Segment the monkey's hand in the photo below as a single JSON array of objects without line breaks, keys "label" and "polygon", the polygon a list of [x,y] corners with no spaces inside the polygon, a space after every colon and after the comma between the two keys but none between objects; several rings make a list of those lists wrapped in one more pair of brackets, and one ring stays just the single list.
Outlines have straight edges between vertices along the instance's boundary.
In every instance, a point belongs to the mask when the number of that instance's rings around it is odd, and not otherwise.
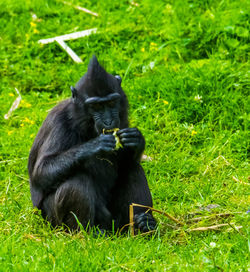
[{"label": "monkey's hand", "polygon": [[102,153],[107,153],[112,151],[115,149],[116,143],[115,137],[112,135],[108,134],[106,135],[102,134],[95,139],[94,139],[92,143],[93,149],[92,148],[93,153],[97,154]]},{"label": "monkey's hand", "polygon": [[120,139],[117,135],[117,133],[119,130],[119,128],[115,128],[113,129],[103,129],[103,134],[108,134],[112,133],[112,134],[115,138],[116,142],[116,146],[115,149],[118,150],[118,149],[123,147],[120,141]]},{"label": "monkey's hand", "polygon": [[121,144],[126,148],[126,147],[134,150],[136,154],[136,157],[141,155],[144,150],[145,146],[145,141],[143,136],[140,131],[136,128],[124,128],[126,129],[122,129],[117,132],[117,135],[120,139]]}]

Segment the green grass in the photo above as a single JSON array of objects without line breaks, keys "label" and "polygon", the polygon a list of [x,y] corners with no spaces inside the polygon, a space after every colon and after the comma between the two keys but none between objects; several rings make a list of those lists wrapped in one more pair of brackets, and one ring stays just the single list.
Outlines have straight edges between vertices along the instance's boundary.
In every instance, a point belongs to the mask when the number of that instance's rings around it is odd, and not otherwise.
[{"label": "green grass", "polygon": [[[61,1],[42,0],[22,1],[7,0],[0,3],[0,96],[1,100],[0,123],[0,271],[248,271],[249,232],[247,211],[249,207],[249,125],[249,4],[247,0],[214,0],[138,1],[139,6],[132,5],[132,1],[71,1],[76,5],[80,5],[100,14],[97,18],[72,8]],[[218,213],[234,213],[231,217],[222,219],[204,220],[196,225],[187,225],[178,229],[171,229],[175,224],[163,216],[156,214],[159,225],[157,232],[150,238],[142,236],[133,237],[129,235],[94,238],[84,232],[76,234],[67,234],[60,230],[52,230],[33,209],[30,198],[27,169],[27,158],[34,138],[49,109],[70,95],[69,85],[74,85],[86,70],[89,59],[95,53],[109,72],[123,76],[122,85],[129,98],[131,126],[137,126],[143,133],[147,142],[145,153],[154,159],[142,163],[147,175],[154,202],[154,207],[167,212],[185,222],[190,214],[200,212],[202,216]],[[97,27],[99,32],[91,36],[67,42],[83,60],[82,64],[75,64],[57,44],[39,45],[37,40],[86,29]],[[3,118],[16,98],[15,87],[22,93],[22,103],[7,121]],[[214,225],[212,224],[230,223],[218,231],[188,232],[188,228]],[[210,211],[199,211],[210,204],[217,204],[217,209]],[[32,14],[36,14],[39,20],[32,22]],[[243,226],[238,231],[234,226]]]}]

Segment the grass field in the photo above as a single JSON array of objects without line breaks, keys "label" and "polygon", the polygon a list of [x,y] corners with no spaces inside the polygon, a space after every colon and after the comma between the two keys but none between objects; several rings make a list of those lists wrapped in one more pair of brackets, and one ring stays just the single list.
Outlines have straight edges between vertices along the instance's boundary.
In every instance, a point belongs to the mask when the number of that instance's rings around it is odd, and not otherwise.
[{"label": "grass field", "polygon": [[[249,2],[245,0],[179,0],[161,1],[157,0],[127,1],[70,1],[75,5],[79,5],[98,13],[98,17],[87,14],[59,0],[20,0],[0,1],[0,148],[0,271],[234,271],[249,271],[249,210],[249,166],[248,162],[249,140]],[[130,125],[138,127],[144,135],[147,143],[145,154],[152,157],[152,161],[142,161],[143,166],[147,175],[154,202],[154,208],[167,212],[185,223],[183,227],[177,226],[174,222],[159,214],[155,215],[160,226],[152,237],[126,235],[94,238],[83,231],[77,234],[68,234],[60,230],[51,229],[42,219],[38,212],[33,210],[30,198],[27,168],[27,159],[31,145],[42,122],[52,107],[70,95],[70,89],[86,71],[88,62],[93,53],[110,73],[122,75],[122,84],[130,103]],[[66,53],[55,43],[42,46],[36,42],[40,39],[47,38],[96,27],[98,33],[66,43],[84,60],[82,64],[74,63]],[[20,91],[23,100],[8,120],[3,119],[17,96],[15,88]],[[210,226],[219,224],[227,224],[216,231],[190,231],[191,229]],[[201,221],[188,224],[188,218],[203,217]],[[220,213],[229,215],[218,217],[211,216]]]}]

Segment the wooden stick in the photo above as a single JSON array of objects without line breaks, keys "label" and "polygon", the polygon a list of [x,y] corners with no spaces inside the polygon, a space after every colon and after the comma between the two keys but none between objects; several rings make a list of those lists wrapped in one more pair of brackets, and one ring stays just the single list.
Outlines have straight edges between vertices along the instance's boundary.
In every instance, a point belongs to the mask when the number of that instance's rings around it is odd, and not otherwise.
[{"label": "wooden stick", "polygon": [[73,39],[77,39],[83,37],[91,35],[92,33],[96,33],[97,29],[98,28],[93,28],[91,29],[85,30],[68,34],[54,37],[53,38],[43,39],[39,40],[38,43],[46,44],[51,43],[58,40],[59,39],[64,41]]},{"label": "wooden stick", "polygon": [[67,53],[76,63],[82,63],[82,61],[78,55],[65,43],[65,40],[68,40],[75,39],[90,35],[90,34],[95,33],[96,33],[97,29],[98,28],[92,28],[94,29],[90,29],[73,33],[46,39],[42,39],[37,42],[39,43],[46,44],[51,43],[56,41]]},{"label": "wooden stick", "polygon": [[62,39],[56,39],[57,42],[68,54],[76,63],[82,63],[82,61],[78,55],[68,46],[67,45]]},{"label": "wooden stick", "polygon": [[130,225],[131,236],[134,236],[135,235],[134,224],[134,214],[133,203],[132,203],[129,208]]},{"label": "wooden stick", "polygon": [[126,224],[123,226],[122,227],[119,231],[119,234],[121,234],[124,229],[125,228],[132,225],[133,224],[135,223],[133,221],[131,225],[131,223]]},{"label": "wooden stick", "polygon": [[165,212],[155,209],[151,207],[139,204],[132,203],[130,206],[132,205],[133,206],[141,207],[146,208],[150,210],[158,213],[163,215],[167,217],[178,224],[182,225],[183,227],[184,223],[180,222],[180,221],[169,214]]}]

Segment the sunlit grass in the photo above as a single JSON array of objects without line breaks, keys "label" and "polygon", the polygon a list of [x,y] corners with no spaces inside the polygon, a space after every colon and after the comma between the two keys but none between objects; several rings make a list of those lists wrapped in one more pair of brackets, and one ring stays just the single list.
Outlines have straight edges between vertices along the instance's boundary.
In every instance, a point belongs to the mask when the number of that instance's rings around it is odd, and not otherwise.
[{"label": "sunlit grass", "polygon": [[[249,176],[249,73],[248,54],[249,38],[249,1],[159,1],[68,1],[98,13],[99,17],[91,16],[66,5],[61,1],[20,1],[8,0],[0,3],[0,96],[1,100],[0,115],[0,242],[0,271],[247,271],[248,242]],[[189,232],[190,226],[178,227],[164,216],[156,215],[159,225],[157,232],[151,237],[138,236],[133,238],[129,235],[94,238],[86,233],[68,234],[59,229],[53,230],[42,219],[38,212],[33,210],[30,198],[27,169],[27,159],[31,145],[41,124],[51,108],[70,95],[70,87],[85,73],[89,59],[95,53],[109,72],[122,75],[122,84],[130,103],[130,124],[139,128],[145,136],[147,144],[145,152],[153,160],[142,162],[149,181],[155,208],[165,211],[185,222],[193,216],[206,216],[216,213],[232,213],[228,218],[206,219],[191,227],[201,227],[225,223],[230,223],[218,231]],[[37,40],[96,27],[99,33],[66,43],[83,59],[83,64],[75,64],[57,44],[39,45]],[[17,97],[15,87],[21,92],[22,100],[18,108],[7,121],[3,118]],[[215,205],[213,210],[206,210],[207,205]]]}]

